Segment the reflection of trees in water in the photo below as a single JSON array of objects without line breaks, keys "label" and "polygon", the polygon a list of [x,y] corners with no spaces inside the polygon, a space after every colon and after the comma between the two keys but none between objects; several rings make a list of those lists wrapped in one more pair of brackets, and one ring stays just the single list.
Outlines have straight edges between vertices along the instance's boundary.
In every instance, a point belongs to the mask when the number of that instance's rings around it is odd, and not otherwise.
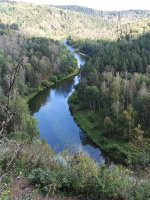
[{"label": "reflection of trees in water", "polygon": [[48,97],[49,99],[50,97],[50,90],[48,87],[47,89],[41,92],[40,92],[32,98],[29,102],[29,107],[31,114],[33,114],[39,111],[42,105],[46,105]]},{"label": "reflection of trees in water", "polygon": [[75,83],[74,79],[70,79],[64,82],[60,85],[60,83],[57,87],[57,89],[55,86],[55,93],[56,97],[61,96],[63,96],[65,99],[72,90],[73,86]]},{"label": "reflection of trees in water", "polygon": [[29,107],[31,114],[33,114],[39,111],[42,105],[45,105],[47,102],[49,97],[49,102],[50,100],[50,91],[52,88],[55,92],[56,99],[59,96],[63,96],[65,99],[72,90],[72,88],[75,83],[74,78],[72,78],[57,84],[50,88],[48,88],[45,90],[41,92],[40,92],[32,98],[29,102]]},{"label": "reflection of trees in water", "polygon": [[[87,136],[81,131],[80,131],[79,135],[80,133],[80,139],[83,146],[89,145],[93,147],[95,149],[100,148],[91,140],[92,139]],[[103,158],[105,160],[105,164],[109,165],[109,167],[112,163],[112,159],[109,158],[108,155],[100,150],[101,152],[99,156]],[[99,160],[98,158],[97,160]]]},{"label": "reflection of trees in water", "polygon": [[92,141],[92,139],[87,136],[81,131],[79,133],[81,142],[83,146],[89,145],[96,149],[96,148],[100,148]]}]

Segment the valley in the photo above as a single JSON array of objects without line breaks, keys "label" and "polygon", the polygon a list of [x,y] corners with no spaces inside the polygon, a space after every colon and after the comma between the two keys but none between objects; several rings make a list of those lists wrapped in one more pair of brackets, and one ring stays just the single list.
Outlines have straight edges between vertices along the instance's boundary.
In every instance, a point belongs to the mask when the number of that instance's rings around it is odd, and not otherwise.
[{"label": "valley", "polygon": [[21,195],[19,200],[23,200],[26,193],[26,199],[51,198],[71,198],[89,200],[148,200],[150,196],[150,182],[149,175],[150,153],[149,149],[150,141],[150,34],[150,10],[100,11],[80,6],[53,6],[11,1],[0,1],[0,141],[0,199],[18,199],[11,192],[21,180],[29,184],[30,193],[21,187]]}]

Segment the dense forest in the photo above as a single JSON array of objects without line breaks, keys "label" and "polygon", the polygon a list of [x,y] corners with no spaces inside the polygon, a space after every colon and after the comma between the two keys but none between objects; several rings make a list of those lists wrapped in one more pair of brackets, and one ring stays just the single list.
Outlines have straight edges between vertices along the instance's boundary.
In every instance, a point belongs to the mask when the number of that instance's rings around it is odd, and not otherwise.
[{"label": "dense forest", "polygon": [[[79,50],[87,55],[87,63],[80,69],[81,75],[81,82],[75,87],[76,91],[69,99],[70,106],[75,105],[73,113],[81,112],[82,120],[85,116],[85,121],[93,123],[92,129],[87,126],[87,129],[83,126],[98,145],[103,146],[105,151],[128,163],[129,161],[134,164],[138,162],[148,164],[150,159],[149,154],[149,147],[147,146],[149,141],[149,123],[150,117],[149,113],[150,81],[149,68],[150,62],[149,58],[150,54],[149,44],[150,38],[150,34],[147,34],[131,41],[119,41],[115,42],[82,40],[77,41],[73,41],[69,38],[68,42],[74,43],[74,46],[79,47]],[[145,145],[139,143],[135,138],[144,138]],[[143,147],[146,154],[144,157],[140,150]],[[83,122],[79,118],[79,124]]]},{"label": "dense forest", "polygon": [[47,80],[51,80],[51,82],[56,82],[64,78],[70,74],[76,69],[77,65],[76,61],[69,51],[67,51],[64,45],[57,41],[50,39],[39,37],[25,38],[15,32],[10,32],[6,35],[0,36],[0,50],[1,48],[0,55],[1,86],[5,91],[6,83],[5,78],[10,71],[12,71],[14,66],[15,66],[21,57],[24,59],[24,65],[25,69],[20,76],[18,82],[18,88],[19,94],[22,93],[21,96],[26,95],[35,91],[36,91],[37,86],[49,84]]},{"label": "dense forest", "polygon": [[[149,11],[136,11],[110,12],[97,11],[88,8],[73,6],[59,7],[1,0],[0,5],[0,200],[24,199],[28,200],[55,197],[74,196],[78,199],[89,200],[148,200],[150,196],[149,171],[150,156],[149,147],[150,137],[149,133],[150,107],[150,38],[149,32],[150,28]],[[28,100],[38,92],[78,73],[77,61],[60,40],[68,36],[68,43],[86,55],[86,64],[79,69],[80,82],[75,87],[75,91],[69,98],[68,102],[74,118],[84,131],[115,162],[126,165],[100,165],[83,153],[68,152],[66,148],[62,153],[55,153],[44,139],[39,140],[38,120],[29,113]],[[17,197],[10,194],[19,183],[17,190],[21,190]],[[29,182],[29,186],[25,188],[21,181]]]},{"label": "dense forest", "polygon": [[145,34],[141,36],[138,39],[130,40],[128,36],[126,36],[126,40],[119,40],[116,42],[107,41],[99,40],[92,40],[88,39],[82,40],[77,40],[79,39],[69,37],[68,40],[68,44],[72,44],[76,49],[77,47],[77,51],[83,52],[85,54],[90,57],[87,63],[88,66],[92,66],[101,72],[105,71],[107,67],[108,68],[113,67],[116,71],[120,71],[122,72],[127,71],[131,73],[136,72],[144,73],[149,72],[150,58],[150,34]]}]

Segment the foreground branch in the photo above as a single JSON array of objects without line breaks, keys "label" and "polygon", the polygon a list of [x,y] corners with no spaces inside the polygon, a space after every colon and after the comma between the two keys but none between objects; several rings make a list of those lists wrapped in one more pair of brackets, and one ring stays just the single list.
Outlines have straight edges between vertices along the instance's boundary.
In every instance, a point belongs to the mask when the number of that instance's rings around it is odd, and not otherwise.
[{"label": "foreground branch", "polygon": [[14,71],[14,73],[13,71],[10,75],[9,74],[7,78],[8,88],[8,92],[7,96],[8,100],[6,105],[4,106],[0,106],[0,109],[3,111],[4,115],[4,119],[0,124],[1,128],[0,133],[0,139],[2,139],[4,135],[4,134],[6,131],[7,126],[12,118],[15,114],[16,113],[11,111],[10,103],[11,95],[11,91],[13,87],[17,77],[19,74],[21,67],[22,65],[23,67],[23,57],[17,65]]}]

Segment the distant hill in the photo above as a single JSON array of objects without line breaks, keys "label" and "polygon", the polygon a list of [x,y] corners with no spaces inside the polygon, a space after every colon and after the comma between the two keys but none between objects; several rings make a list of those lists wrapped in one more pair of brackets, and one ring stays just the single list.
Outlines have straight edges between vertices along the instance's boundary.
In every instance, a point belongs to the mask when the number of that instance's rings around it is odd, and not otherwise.
[{"label": "distant hill", "polygon": [[103,18],[107,18],[109,20],[114,17],[118,16],[118,19],[124,18],[125,17],[132,16],[132,19],[142,17],[150,17],[150,11],[146,10],[135,10],[119,11],[107,11],[95,10],[91,8],[81,6],[71,5],[62,5],[60,6],[54,6],[61,9],[63,9],[70,10],[83,13],[90,15],[99,17]]},{"label": "distant hill", "polygon": [[[6,29],[21,30],[23,33],[31,35],[38,35],[46,37],[51,37],[55,38],[66,35],[71,34],[80,36],[81,33],[86,36],[90,35],[96,37],[96,29],[100,30],[104,27],[111,27],[112,23],[102,18],[96,17],[82,13],[75,12],[61,9],[50,6],[44,5],[37,5],[28,3],[16,2],[0,2],[0,28],[4,30],[5,28],[4,34]],[[84,29],[85,33],[82,33]]]},{"label": "distant hill", "polygon": [[0,1],[0,35],[7,34],[8,30],[19,31],[22,35],[31,36],[37,36],[48,37],[56,39],[69,36],[69,35],[80,38],[100,39],[111,40],[123,39],[125,38],[130,39],[135,38],[144,33],[147,33],[150,29],[150,11],[129,11],[115,12],[97,11],[93,9],[76,6],[61,6],[57,7],[45,5],[38,5],[29,3],[6,1]]}]

